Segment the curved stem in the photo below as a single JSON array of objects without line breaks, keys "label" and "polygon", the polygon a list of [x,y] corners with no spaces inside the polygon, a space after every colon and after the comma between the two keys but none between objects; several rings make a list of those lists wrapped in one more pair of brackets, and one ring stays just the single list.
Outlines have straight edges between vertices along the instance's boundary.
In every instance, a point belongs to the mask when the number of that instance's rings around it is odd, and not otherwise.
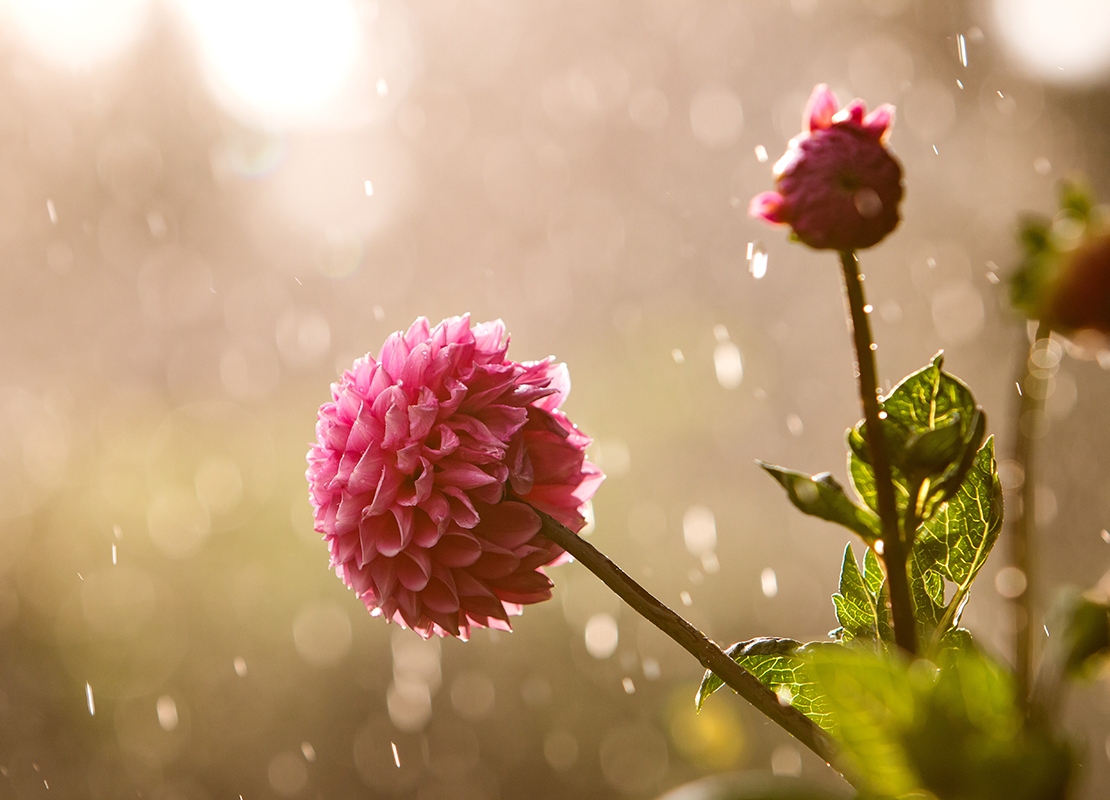
[{"label": "curved stem", "polygon": [[1024,707],[1028,701],[1032,678],[1032,645],[1034,593],[1035,583],[1032,567],[1031,549],[1036,530],[1035,515],[1034,440],[1042,423],[1046,378],[1043,370],[1034,369],[1033,358],[1038,349],[1046,347],[1051,333],[1049,326],[1041,322],[1021,368],[1022,376],[1019,383],[1020,397],[1015,423],[1013,459],[1023,469],[1020,496],[1011,524],[1010,550],[1012,565],[1024,575],[1026,583],[1024,591],[1013,599],[1015,622],[1015,668],[1017,676],[1020,702]]},{"label": "curved stem", "polygon": [[778,696],[732,659],[717,645],[682,617],[663,604],[626,574],[606,556],[576,534],[546,514],[537,510],[542,522],[541,534],[569,553],[602,581],[638,613],[690,653],[705,667],[772,721],[776,723],[831,766],[837,760],[837,751],[830,737],[810,719],[792,706],[782,704]]},{"label": "curved stem", "polygon": [[859,261],[854,251],[842,251],[840,256],[858,368],[859,392],[865,420],[866,438],[875,480],[877,511],[881,522],[883,550],[881,555],[886,567],[891,603],[891,611],[896,644],[911,656],[917,654],[916,623],[910,595],[906,570],[907,548],[900,528],[891,471],[879,414],[878,389],[872,345],[873,341],[859,273]]}]

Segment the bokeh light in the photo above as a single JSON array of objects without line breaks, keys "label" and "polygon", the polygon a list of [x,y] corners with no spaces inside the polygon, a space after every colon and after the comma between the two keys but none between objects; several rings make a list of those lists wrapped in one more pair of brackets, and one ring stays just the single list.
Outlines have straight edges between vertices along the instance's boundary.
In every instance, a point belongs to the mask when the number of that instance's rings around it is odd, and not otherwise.
[{"label": "bokeh light", "polygon": [[1022,69],[1039,79],[1054,83],[1084,85],[1096,83],[1110,73],[1110,5],[1102,0],[992,0],[993,23],[1006,48]]},{"label": "bokeh light", "polygon": [[148,23],[150,0],[7,0],[0,8],[0,19],[7,17],[25,44],[48,63],[72,70],[85,70],[118,56],[137,40]]},{"label": "bokeh light", "polygon": [[193,22],[211,86],[223,105],[238,118],[266,127],[300,126],[311,122],[336,101],[359,56],[363,41],[360,19],[351,0],[179,0],[183,9]]}]

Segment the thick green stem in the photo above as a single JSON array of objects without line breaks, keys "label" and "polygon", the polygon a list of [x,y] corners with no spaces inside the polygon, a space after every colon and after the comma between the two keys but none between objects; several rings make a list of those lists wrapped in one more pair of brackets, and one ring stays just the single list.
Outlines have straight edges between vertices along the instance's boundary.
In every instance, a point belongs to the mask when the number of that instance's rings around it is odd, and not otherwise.
[{"label": "thick green stem", "polygon": [[841,768],[836,766],[837,750],[829,736],[811,720],[792,706],[783,704],[778,696],[732,659],[717,645],[682,617],[666,606],[627,575],[606,556],[580,537],[544,513],[538,511],[543,523],[540,533],[569,553],[602,581],[638,613],[690,653],[705,667],[772,721],[776,723],[821,758],[843,774]]},{"label": "thick green stem", "polygon": [[881,523],[883,546],[881,556],[886,567],[896,644],[912,657],[917,652],[916,625],[906,571],[907,549],[900,527],[890,464],[882,432],[878,398],[878,387],[872,346],[873,342],[859,271],[859,262],[854,250],[839,253],[850,315],[850,324],[856,353],[860,396],[865,420],[866,438],[875,480],[877,508]]},{"label": "thick green stem", "polygon": [[1036,529],[1035,510],[1034,442],[1043,424],[1043,409],[1046,392],[1047,370],[1039,369],[1033,361],[1038,351],[1046,348],[1050,337],[1050,328],[1042,322],[1038,327],[1034,341],[1025,355],[1019,385],[1020,397],[1015,422],[1013,460],[1020,466],[1022,478],[1020,496],[1011,523],[1010,552],[1012,565],[1021,572],[1025,579],[1025,589],[1012,600],[1015,619],[1015,667],[1019,690],[1019,702],[1025,705],[1028,701],[1032,679],[1033,646],[1032,641],[1035,579],[1031,551]]}]

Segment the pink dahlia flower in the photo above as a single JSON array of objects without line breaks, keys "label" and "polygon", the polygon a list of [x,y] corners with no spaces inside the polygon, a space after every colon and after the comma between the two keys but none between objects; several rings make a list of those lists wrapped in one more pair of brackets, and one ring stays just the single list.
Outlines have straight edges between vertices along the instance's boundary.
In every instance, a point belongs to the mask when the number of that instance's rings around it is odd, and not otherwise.
[{"label": "pink dahlia flower", "polygon": [[584,526],[583,510],[604,476],[583,454],[590,441],[559,409],[570,388],[566,365],[546,361],[519,363],[506,359],[508,341],[501,320],[474,326],[466,315],[445,320],[432,329],[422,317],[406,331],[390,335],[377,358],[362,356],[331,389],[333,399],[319,408],[316,442],[307,455],[310,498],[315,510],[315,527],[329,543],[332,567],[372,612],[421,633],[467,637],[472,625],[510,630],[509,616],[521,614],[522,606],[550,598],[552,585],[542,567],[563,561],[566,553],[540,535],[539,508],[575,532]]},{"label": "pink dahlia flower", "polygon": [[896,228],[900,218],[898,207],[903,195],[901,167],[885,146],[893,121],[894,107],[886,103],[868,114],[864,102],[857,99],[838,112],[836,96],[822,83],[815,88],[803,116],[804,131],[790,141],[787,151],[774,167],[778,191],[760,193],[750,202],[749,215],[775,223],[790,225],[798,239],[813,248],[845,251],[871,247]]}]

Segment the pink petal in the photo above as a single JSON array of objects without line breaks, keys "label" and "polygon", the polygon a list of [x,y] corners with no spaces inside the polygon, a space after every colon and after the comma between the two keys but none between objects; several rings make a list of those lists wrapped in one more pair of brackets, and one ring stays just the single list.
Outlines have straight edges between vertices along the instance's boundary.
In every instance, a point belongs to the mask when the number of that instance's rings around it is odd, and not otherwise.
[{"label": "pink petal", "polygon": [[837,110],[838,104],[836,97],[829,89],[827,85],[822,83],[815,87],[807,103],[803,116],[804,130],[811,132],[825,129],[831,126],[833,117]]},{"label": "pink petal", "polygon": [[888,137],[894,123],[895,107],[890,104],[882,104],[864,117],[862,124],[866,131],[883,142]]},{"label": "pink petal", "polygon": [[748,212],[750,217],[762,219],[771,223],[780,224],[786,222],[782,217],[782,212],[784,201],[783,197],[780,193],[773,191],[765,191],[752,198]]}]

